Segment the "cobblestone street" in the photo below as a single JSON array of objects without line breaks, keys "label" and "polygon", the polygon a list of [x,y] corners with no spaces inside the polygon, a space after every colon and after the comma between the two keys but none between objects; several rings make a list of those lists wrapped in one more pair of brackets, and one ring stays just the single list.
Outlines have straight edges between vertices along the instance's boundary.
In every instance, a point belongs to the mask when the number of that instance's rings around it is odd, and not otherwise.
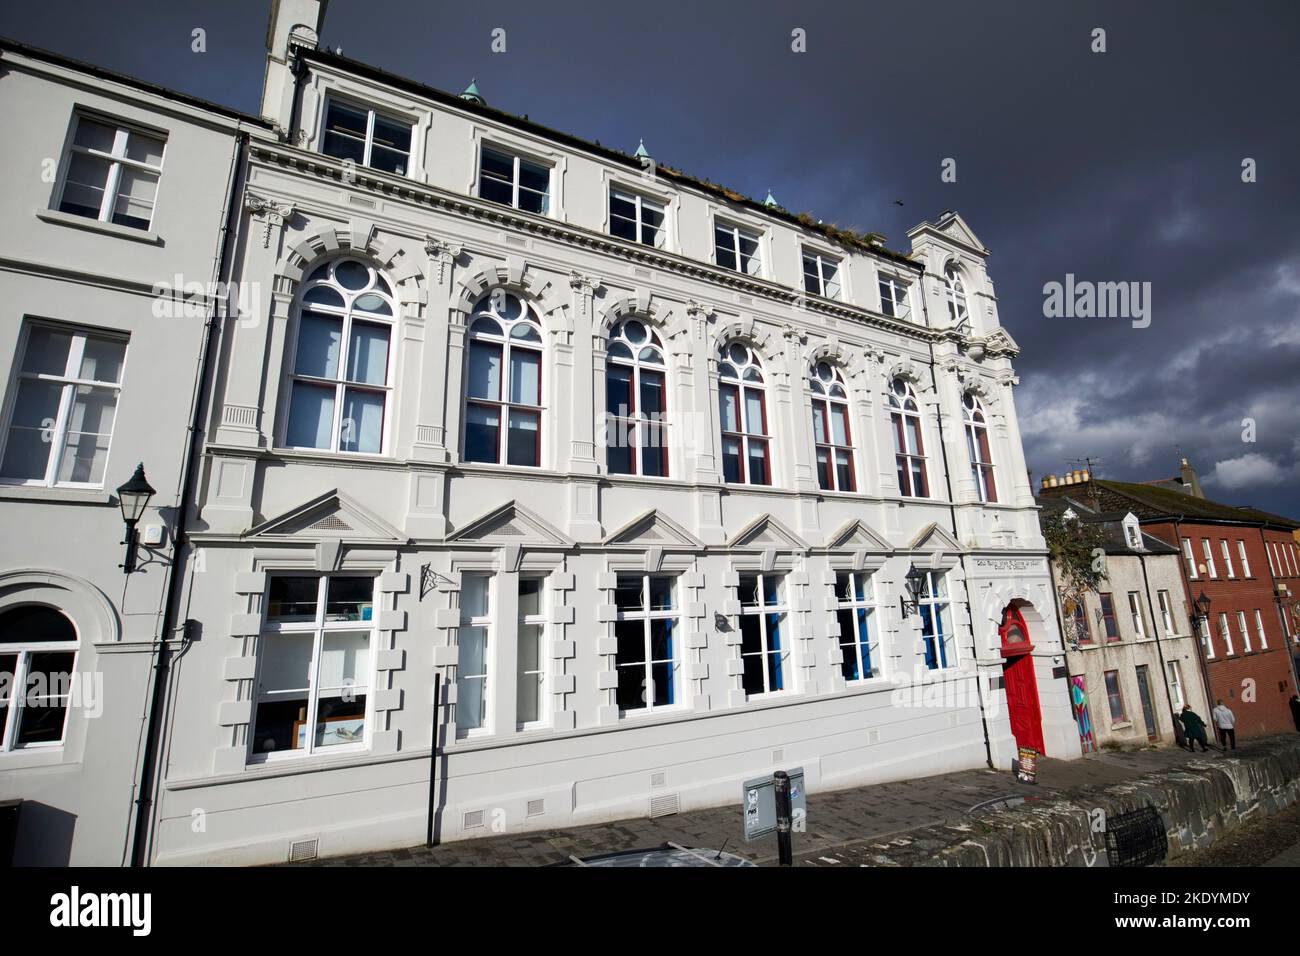
[{"label": "cobblestone street", "polygon": [[[873,862],[871,846],[915,827],[959,821],[976,805],[1010,796],[1034,800],[1050,794],[1068,795],[1071,790],[1121,783],[1151,771],[1222,759],[1218,751],[1193,755],[1174,747],[1133,751],[1095,753],[1077,761],[1040,760],[1036,785],[1020,784],[1010,773],[981,769],[839,791],[808,794],[807,831],[794,835],[795,865],[818,866],[856,865]],[[723,848],[761,865],[777,865],[775,836],[743,843],[738,791],[736,805],[682,813],[655,819],[641,818],[563,830],[543,830],[449,843],[429,849],[422,846],[319,860],[307,865],[344,866],[533,866],[561,863],[571,857],[653,847],[669,842],[689,847]],[[1243,742],[1238,753],[1249,753],[1252,742]]]}]

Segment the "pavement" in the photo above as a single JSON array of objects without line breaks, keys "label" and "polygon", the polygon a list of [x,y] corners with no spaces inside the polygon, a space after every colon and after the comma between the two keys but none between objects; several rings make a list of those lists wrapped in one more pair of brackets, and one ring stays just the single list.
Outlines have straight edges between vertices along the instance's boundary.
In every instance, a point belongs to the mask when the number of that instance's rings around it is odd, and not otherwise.
[{"label": "pavement", "polygon": [[[1129,780],[1154,770],[1169,769],[1220,755],[1218,751],[1193,755],[1170,744],[1160,748],[1098,752],[1070,762],[1040,757],[1036,785],[1022,784],[1011,773],[984,768],[856,788],[807,794],[806,832],[793,834],[796,866],[856,865],[873,862],[870,846],[914,828],[963,820],[978,804],[1006,799],[1015,804],[1053,794],[1064,795],[1078,788],[1104,787]],[[693,848],[724,849],[760,865],[777,865],[776,837],[770,836],[744,843],[739,797],[735,805],[681,813],[656,819],[640,818],[565,829],[542,830],[457,841],[429,848],[423,846],[328,858],[298,865],[333,866],[534,866],[563,863],[569,859],[623,850],[644,849],[671,843]],[[1239,741],[1239,753],[1249,753],[1252,741]]]}]

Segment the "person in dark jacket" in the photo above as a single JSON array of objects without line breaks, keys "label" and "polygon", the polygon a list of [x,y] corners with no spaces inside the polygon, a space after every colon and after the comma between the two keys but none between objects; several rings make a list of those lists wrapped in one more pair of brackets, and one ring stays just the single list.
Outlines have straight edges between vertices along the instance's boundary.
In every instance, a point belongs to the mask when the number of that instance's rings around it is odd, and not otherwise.
[{"label": "person in dark jacket", "polygon": [[1185,704],[1180,715],[1188,745],[1188,749],[1194,752],[1194,743],[1199,741],[1203,753],[1208,750],[1206,732],[1206,724],[1195,712],[1191,710],[1190,705]]},{"label": "person in dark jacket", "polygon": [[1291,712],[1298,732],[1300,732],[1300,695],[1293,694],[1290,703]]}]

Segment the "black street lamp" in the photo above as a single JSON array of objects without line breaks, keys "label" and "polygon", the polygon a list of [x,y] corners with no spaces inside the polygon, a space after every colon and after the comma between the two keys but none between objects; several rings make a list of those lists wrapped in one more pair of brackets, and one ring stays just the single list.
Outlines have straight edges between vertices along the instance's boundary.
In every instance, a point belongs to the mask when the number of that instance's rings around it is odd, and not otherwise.
[{"label": "black street lamp", "polygon": [[905,596],[900,595],[901,614],[904,619],[910,614],[917,611],[919,600],[922,594],[926,579],[927,572],[918,569],[912,563],[905,579],[905,586],[911,598],[910,602]]},{"label": "black street lamp", "polygon": [[1207,620],[1211,604],[1211,599],[1202,591],[1197,599],[1193,602],[1199,617]]},{"label": "black street lamp", "polygon": [[126,547],[124,563],[120,565],[127,574],[132,573],[136,566],[136,549],[138,537],[136,526],[156,490],[146,480],[143,464],[139,463],[131,478],[116,489],[126,529],[124,543]]}]

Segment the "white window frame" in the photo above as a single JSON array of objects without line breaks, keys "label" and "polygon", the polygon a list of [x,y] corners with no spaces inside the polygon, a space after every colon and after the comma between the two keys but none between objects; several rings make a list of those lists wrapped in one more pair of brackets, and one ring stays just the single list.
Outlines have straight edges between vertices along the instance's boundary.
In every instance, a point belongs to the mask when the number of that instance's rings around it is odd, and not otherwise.
[{"label": "white window frame", "polygon": [[1189,570],[1188,577],[1195,580],[1199,577],[1198,570],[1194,555],[1192,542],[1190,538],[1184,538],[1182,541],[1185,558]]},{"label": "white window frame", "polygon": [[1183,692],[1183,685],[1180,666],[1178,660],[1168,660],[1167,664],[1169,685],[1174,701],[1174,711],[1179,711],[1186,702]]},{"label": "white window frame", "polygon": [[[889,384],[887,404],[890,415],[890,428],[894,447],[895,471],[896,476],[900,459],[905,463],[906,489],[903,482],[899,482],[899,494],[903,497],[929,500],[932,496],[929,486],[928,458],[925,452],[924,420],[921,414],[921,405],[913,383],[901,378],[895,378]],[[919,464],[921,480],[924,484],[924,493],[919,495],[913,476],[913,464]],[[904,392],[901,401],[895,390],[894,384],[902,382]],[[910,439],[914,433],[917,446],[912,447]],[[909,427],[910,422],[915,422],[915,430]]]},{"label": "white window frame", "polygon": [[[335,103],[359,112],[367,112],[367,122],[363,154],[363,159],[359,165],[382,174],[400,176],[404,178],[412,178],[414,162],[412,157],[417,145],[416,125],[410,118],[385,109],[377,109],[370,105],[347,97],[327,94],[324,99],[320,121],[319,149],[321,154],[344,163],[348,160],[325,152],[326,137],[330,132],[327,126],[330,106]],[[410,144],[406,155],[407,159],[404,172],[400,173],[391,172],[374,167],[371,163],[376,115],[389,121],[407,126],[410,132]]]},{"label": "white window frame", "polygon": [[[1268,649],[1266,634],[1260,609],[1256,608],[1253,612],[1256,627],[1256,631],[1261,651]],[[1285,621],[1285,614],[1283,618]]]},{"label": "white window frame", "polygon": [[[808,379],[811,411],[813,419],[814,467],[818,472],[818,483],[821,490],[854,493],[858,485],[854,440],[855,429],[848,389],[841,369],[837,364],[825,360],[815,363],[809,372]],[[834,444],[834,411],[837,407],[843,411],[846,445]],[[824,449],[827,454],[831,480],[829,488],[821,486],[822,477],[816,454]],[[842,453],[847,455],[850,487],[842,487],[837,458]],[[820,369],[824,365],[830,370],[830,381],[821,378]],[[837,386],[841,392],[840,396],[831,393]],[[823,441],[817,438],[819,422]]]},{"label": "white window frame", "polygon": [[[772,487],[776,485],[776,464],[774,458],[775,438],[767,384],[767,374],[762,357],[752,344],[731,338],[719,348],[719,365],[726,363],[736,370],[736,377],[725,377],[719,372],[717,402],[719,426],[719,470],[725,484],[749,485]],[[725,474],[726,447],[728,439],[738,442],[740,455],[740,475],[738,481],[727,481]],[[729,389],[734,395],[736,403],[736,423],[741,431],[731,431],[726,428],[727,423],[722,411],[722,392]],[[760,444],[764,449],[765,481],[755,481],[751,467],[751,445]],[[762,420],[757,431],[750,417],[749,396],[751,392],[757,393]],[[741,345],[747,352],[747,361],[743,366],[730,357],[732,345]],[[758,380],[746,379],[746,372],[752,368],[757,374]]]},{"label": "white window frame", "polygon": [[[643,661],[620,665],[615,655],[615,670],[630,668],[640,663],[644,676],[645,706],[624,711],[620,706],[620,718],[634,718],[639,715],[683,709],[685,705],[685,692],[682,677],[682,643],[685,638],[682,623],[679,575],[668,573],[649,573],[630,571],[616,572],[619,578],[639,578],[641,585],[641,608],[631,611],[616,609],[615,621],[643,622]],[[658,620],[670,621],[672,625],[672,658],[655,660],[652,656],[652,622]],[[655,663],[671,663],[673,703],[658,705],[654,703],[653,675]],[[651,607],[651,580],[656,578],[669,581],[670,608],[657,610]],[[617,688],[614,695],[617,702]]]},{"label": "white window frame", "polygon": [[1233,656],[1235,652],[1233,646],[1229,620],[1226,612],[1219,612],[1219,624],[1220,636],[1224,643],[1225,647],[1225,656]]},{"label": "white window frame", "polygon": [[1251,653],[1252,649],[1245,610],[1238,609],[1236,612],[1238,627],[1243,643],[1243,653]]},{"label": "white window frame", "polygon": [[[508,207],[525,214],[541,216],[551,218],[555,217],[556,165],[522,153],[514,148],[483,140],[479,145],[479,153],[475,173],[475,197],[498,206],[503,205],[484,196],[482,190],[484,153],[490,152],[512,161],[512,198]],[[547,188],[544,198],[544,208],[539,212],[521,209],[519,202],[520,191],[537,192],[521,185],[521,164],[527,164],[547,173]]]},{"label": "white window frame", "polygon": [[[376,691],[376,656],[378,649],[378,624],[377,576],[366,572],[347,572],[320,574],[307,570],[286,569],[268,574],[262,601],[262,620],[256,653],[257,672],[253,690],[253,711],[249,725],[249,763],[271,762],[363,752],[370,749],[374,724],[374,695]],[[265,660],[264,643],[283,634],[312,634],[313,646],[308,672],[305,740],[305,748],[265,752],[256,752],[257,708],[263,703],[261,687]],[[357,743],[329,745],[318,750],[315,741],[320,690],[319,671],[325,633],[369,631],[365,689],[364,739]],[[268,620],[271,582],[274,577],[314,578],[318,579],[315,618],[309,622]],[[371,597],[372,616],[370,621],[326,621],[328,583],[332,578],[373,578],[375,589]]]},{"label": "white window frame", "polygon": [[[712,262],[716,267],[742,275],[758,278],[764,277],[764,232],[721,217],[715,217],[713,221]],[[731,244],[731,251],[736,260],[735,268],[721,264],[718,257],[719,241],[718,232],[730,232]],[[751,268],[745,269],[740,247],[741,234],[755,243],[754,253],[750,258]]]},{"label": "white window frame", "polygon": [[1246,548],[1244,543],[1244,539],[1237,539],[1238,553],[1243,573],[1243,577],[1250,578],[1251,574]]},{"label": "white window frame", "polygon": [[[463,680],[476,680],[482,683],[481,700],[482,710],[479,726],[467,726],[461,722],[459,709],[462,697],[458,689],[455,716],[457,738],[490,735],[493,731],[494,709],[491,696],[495,689],[492,661],[497,633],[494,616],[498,600],[499,574],[478,569],[462,571],[459,595],[464,596],[466,578],[481,578],[485,580],[486,608],[482,615],[467,614],[463,605],[459,609],[459,621],[457,631],[457,647],[458,651],[456,681],[457,686]],[[482,659],[484,670],[482,674],[462,675],[459,654],[461,631],[467,628],[481,628],[484,634]]]},{"label": "white window frame", "polygon": [[1127,594],[1130,613],[1131,623],[1138,640],[1146,639],[1145,621],[1142,613],[1140,592],[1130,590]]},{"label": "white window frame", "polygon": [[[803,245],[801,249],[801,261],[800,265],[801,287],[804,292],[839,301],[844,300],[843,259],[824,252],[814,247]],[[813,260],[817,289],[811,290],[807,288],[808,281],[807,260]],[[832,283],[836,286],[834,292],[827,292],[828,283]],[[829,280],[826,275],[827,266],[834,270]]]},{"label": "white window frame", "polygon": [[[660,199],[648,197],[636,191],[611,183],[608,190],[607,208],[608,222],[608,233],[614,238],[658,249],[666,249],[669,218],[668,204]],[[629,240],[613,233],[613,221],[616,217],[611,204],[616,195],[620,200],[633,202],[635,209],[635,217],[632,221],[637,235],[636,240]],[[657,231],[656,242],[650,243],[645,241],[645,231],[648,227],[644,218],[644,210],[647,205],[655,207],[661,215],[661,221]],[[628,217],[618,216],[625,221]]]},{"label": "white window frame", "polygon": [[[672,451],[669,427],[669,403],[672,398],[666,354],[660,330],[646,318],[634,315],[618,321],[610,331],[606,344],[604,428],[606,454],[605,467],[609,474],[666,479],[674,476],[676,455]],[[609,384],[612,366],[630,372],[630,392],[633,406],[622,415],[611,413],[608,408]],[[643,372],[659,376],[662,381],[663,410],[656,412],[646,412],[641,406]],[[609,463],[609,449],[626,438],[630,443],[632,470],[628,472],[614,472]],[[645,469],[644,448],[659,448],[662,454],[664,467],[663,475],[648,474]],[[639,323],[645,329],[646,337],[641,343],[634,343],[627,333],[628,323]],[[612,346],[620,343],[632,353],[632,358],[612,355]],[[651,349],[660,357],[658,362],[640,357],[644,349]]]},{"label": "white window frame", "polygon": [[[758,656],[763,658],[763,692],[746,693],[749,701],[793,694],[793,669],[790,665],[793,640],[790,606],[788,576],[786,572],[741,571],[740,579],[755,577],[755,605],[742,605],[739,617],[756,616],[759,624],[760,651],[744,652],[742,642],[736,645],[738,654],[742,662],[741,680],[743,689],[743,658]],[[779,645],[776,651],[771,650],[768,622],[769,615],[779,615],[778,632]],[[781,687],[773,690],[766,657],[776,654]],[[770,578],[776,581],[776,605],[764,604],[765,582]],[[738,630],[742,623],[738,620]]]},{"label": "white window frame", "polygon": [[[50,449],[44,477],[37,479],[0,478],[0,484],[32,487],[67,488],[102,488],[105,481],[93,482],[58,481],[58,477],[66,451],[65,445],[77,389],[81,387],[112,389],[114,393],[114,410],[113,425],[105,455],[104,475],[108,476],[112,453],[113,436],[116,432],[122,387],[122,383],[79,378],[87,338],[102,338],[125,344],[120,371],[123,379],[130,350],[129,337],[107,330],[90,329],[45,322],[27,322],[23,330],[21,343],[15,354],[14,373],[10,386],[3,432],[0,436],[0,463],[6,454],[18,397],[19,382],[23,380],[46,381],[61,384],[60,401],[49,439]],[[22,366],[26,358],[32,329],[37,327],[72,336],[63,375],[22,371]]]},{"label": "white window frame", "polygon": [[[917,597],[917,615],[922,618],[919,629],[922,646],[925,642],[924,619],[920,612],[923,607],[930,607],[930,618],[937,626],[935,656],[936,666],[927,670],[939,671],[952,670],[957,667],[959,660],[958,636],[956,624],[952,614],[953,604],[948,570],[926,570],[922,594]],[[947,623],[951,630],[943,631],[944,618],[942,614],[943,607],[949,610]],[[943,582],[943,595],[936,594],[935,581]],[[925,665],[924,648],[921,652],[921,666]]]},{"label": "white window frame", "polygon": [[1212,547],[1210,539],[1202,537],[1203,554],[1208,576],[1212,580],[1217,579],[1217,571],[1213,555]]},{"label": "white window frame", "polygon": [[[156,216],[162,174],[167,152],[167,133],[137,127],[103,115],[78,111],[64,152],[62,169],[52,209],[63,214],[116,226],[120,228],[149,232],[153,227]],[[74,213],[67,213],[62,210],[73,153],[86,155],[109,161],[110,165],[106,178],[98,216],[93,219]],[[156,185],[148,225],[143,228],[113,222],[113,210],[117,202],[123,166],[154,176]],[[83,119],[100,125],[115,128],[113,151],[109,153],[75,144],[77,129]],[[163,142],[163,154],[157,166],[127,158],[127,150],[131,134]]]},{"label": "white window frame", "polygon": [[[461,403],[462,416],[459,449],[461,461],[466,464],[531,470],[546,468],[548,460],[546,439],[548,432],[547,400],[549,381],[547,338],[545,329],[529,299],[498,286],[481,297],[466,321]],[[467,459],[467,447],[470,405],[495,408],[499,417],[496,458],[489,462]],[[494,399],[470,395],[470,380],[473,345],[476,340],[499,348],[500,361],[498,398]],[[511,354],[515,349],[538,355],[538,405],[512,401],[510,397],[513,384]],[[516,412],[523,415],[536,414],[536,464],[514,464],[509,462],[510,421]],[[504,333],[474,333],[475,322],[482,317],[490,318],[502,329]],[[508,296],[515,298],[522,308],[516,319],[508,319],[499,305]],[[538,334],[538,341],[529,341],[511,335],[516,325],[530,325]]]},{"label": "white window frame", "polygon": [[[544,573],[521,572],[517,577],[517,590],[525,580],[538,582],[539,597],[537,614],[519,614],[516,635],[516,725],[518,730],[530,730],[548,727],[550,723],[549,680],[548,669],[550,628],[549,617],[548,576]],[[527,676],[538,678],[538,692],[537,719],[529,721],[521,720],[518,711],[518,679]],[[522,627],[539,626],[539,650],[536,670],[524,670],[518,648],[522,641]]]},{"label": "white window frame", "polygon": [[[15,655],[16,659],[10,685],[2,689],[7,695],[5,718],[0,718],[0,754],[27,753],[61,749],[66,741],[68,721],[73,709],[72,683],[77,680],[76,666],[80,656],[80,635],[73,619],[59,608],[50,606],[49,610],[59,614],[67,620],[74,637],[67,641],[0,641],[0,655]],[[66,700],[63,724],[58,741],[46,741],[17,745],[15,741],[21,722],[22,711],[28,704],[30,695],[26,689],[30,670],[30,654],[43,652],[73,653],[68,686],[59,688],[62,693],[48,693],[44,696],[47,700],[62,699]],[[12,611],[24,606],[20,603],[5,607],[3,611]]]},{"label": "white window frame", "polygon": [[889,273],[878,273],[878,289],[881,300],[881,311],[883,315],[902,321],[910,320],[913,311],[911,297],[913,284]]},{"label": "white window frame", "polygon": [[1164,632],[1167,637],[1173,637],[1176,632],[1174,625],[1171,600],[1169,591],[1161,589],[1157,593],[1158,601],[1161,614]]},{"label": "white window frame", "polygon": [[[962,398],[962,415],[968,454],[968,458],[979,502],[997,503],[997,485],[988,418],[982,402],[973,392],[967,391]],[[987,450],[988,461],[980,460],[981,445]],[[971,405],[966,405],[969,398]]]},{"label": "white window frame", "polygon": [[961,268],[954,262],[949,262],[944,269],[943,278],[945,289],[945,295],[951,324],[955,325],[969,317],[969,309],[968,298]]},{"label": "white window frame", "polygon": [[1270,571],[1273,577],[1279,577],[1275,560],[1275,555],[1271,547],[1271,542],[1264,541],[1265,549],[1269,561]]},{"label": "white window frame", "polygon": [[[854,654],[857,678],[844,678],[847,684],[854,685],[882,677],[884,673],[877,611],[878,603],[875,572],[871,570],[857,570],[835,569],[836,581],[831,587],[837,611],[847,610],[853,614],[854,635],[847,641],[837,612],[836,618],[840,631],[837,637],[838,646],[842,654]],[[864,667],[861,638],[856,632],[859,612],[864,612],[867,631],[867,655],[871,665],[870,669]],[[840,575],[847,575],[849,588],[847,600],[840,599],[838,593]],[[858,598],[859,583],[863,597]],[[843,676],[842,663],[838,675]]]},{"label": "white window frame", "polygon": [[1195,617],[1196,623],[1195,627],[1199,630],[1206,659],[1214,659],[1215,655],[1213,645],[1213,632],[1208,616]]},{"label": "white window frame", "polygon": [[[285,373],[285,397],[279,430],[281,448],[349,457],[372,458],[391,456],[391,432],[396,410],[394,406],[398,329],[398,306],[392,284],[377,266],[355,256],[341,256],[316,266],[312,275],[323,266],[329,269],[330,278],[304,283],[297,296],[293,311],[293,332]],[[334,388],[333,412],[329,448],[290,444],[289,428],[295,382]],[[322,316],[338,318],[341,322],[337,377],[332,379],[297,373],[296,368],[304,312],[314,312]],[[339,447],[344,425],[345,400],[349,390],[368,393],[382,393],[384,402],[379,451],[346,450]],[[352,344],[351,335],[354,320],[365,324],[386,326],[388,330],[388,351],[384,385],[354,382],[347,377]],[[344,261],[355,261],[370,270],[371,280],[362,290],[351,291],[332,277],[333,270]],[[304,302],[305,295],[316,287],[326,287],[339,293],[344,299],[344,307]],[[388,316],[355,309],[355,299],[372,293],[384,298],[391,310]]]},{"label": "white window frame", "polygon": [[1220,539],[1221,549],[1221,553],[1224,563],[1227,579],[1235,579],[1235,571],[1230,552],[1228,541],[1225,537]]}]

